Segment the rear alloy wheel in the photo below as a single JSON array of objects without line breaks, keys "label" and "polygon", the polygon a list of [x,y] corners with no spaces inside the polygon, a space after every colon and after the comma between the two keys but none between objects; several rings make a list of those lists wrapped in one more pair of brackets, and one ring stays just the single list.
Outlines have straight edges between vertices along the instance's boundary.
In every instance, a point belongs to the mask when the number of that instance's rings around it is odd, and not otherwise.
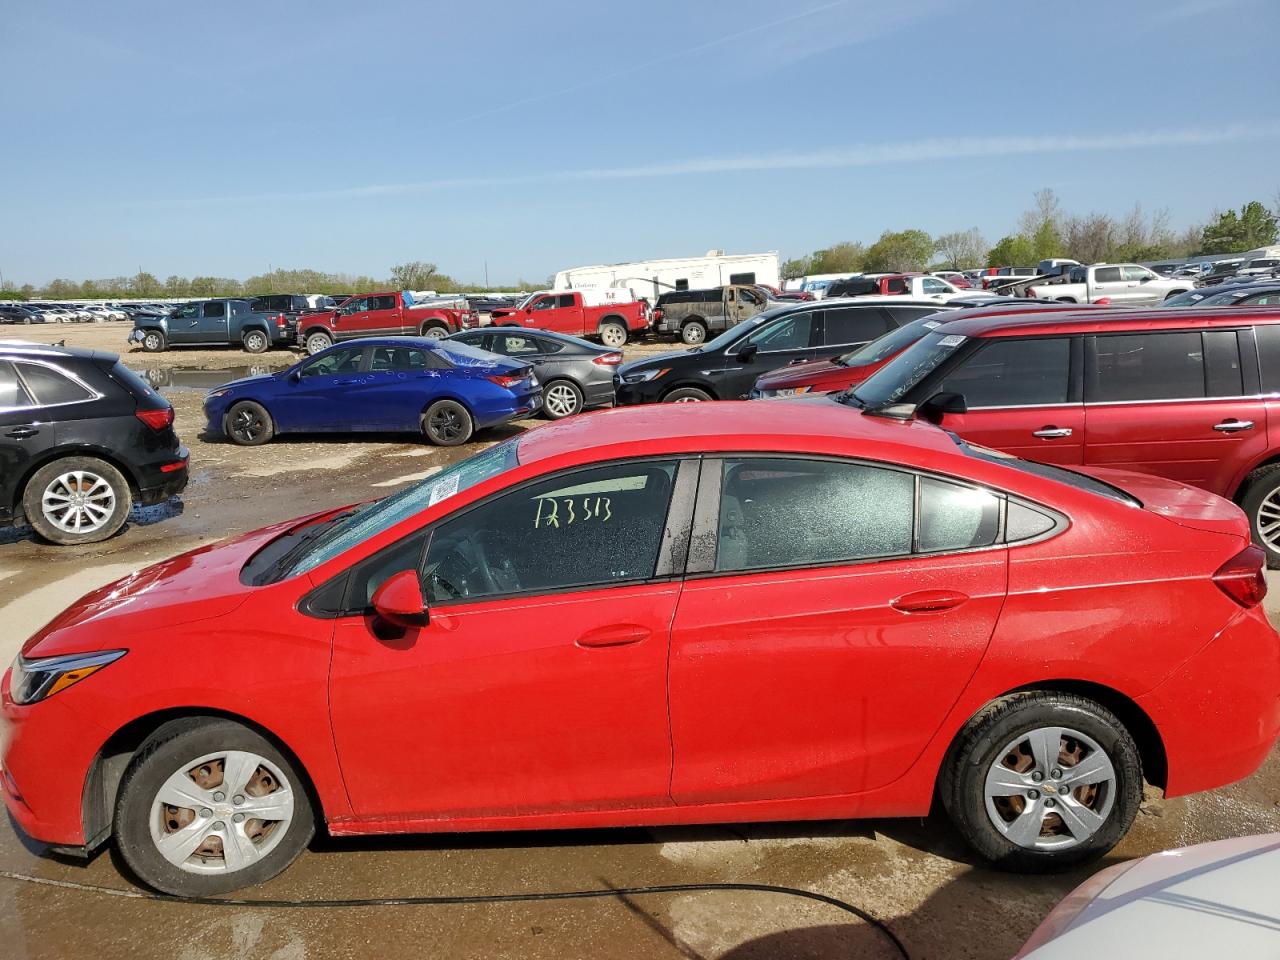
[{"label": "rear alloy wheel", "polygon": [[422,337],[431,340],[439,340],[445,338],[449,335],[449,330],[443,324],[434,324],[430,325],[425,325],[420,332]]},{"label": "rear alloy wheel", "polygon": [[112,465],[96,458],[73,457],[56,461],[39,469],[28,482],[23,494],[23,509],[28,521],[43,539],[59,545],[72,545],[102,541],[115,534],[126,521],[132,502],[130,488],[124,476]]},{"label": "rear alloy wheel", "polygon": [[600,325],[599,334],[602,343],[608,347],[619,348],[626,344],[628,337],[627,327],[616,321],[608,321]]},{"label": "rear alloy wheel", "polygon": [[255,446],[268,442],[274,435],[274,424],[268,411],[261,405],[253,401],[241,401],[234,404],[226,414],[225,432],[236,445]]},{"label": "rear alloy wheel", "polygon": [[258,354],[266,352],[270,346],[270,340],[265,332],[257,329],[246,331],[242,337],[242,346],[245,351],[254,354]]},{"label": "rear alloy wheel", "polygon": [[268,739],[232,721],[210,718],[184,718],[162,726],[139,750],[126,769],[117,798],[114,824],[118,847],[128,865],[145,884],[170,895],[209,896],[260,883],[282,871],[298,857],[314,833],[314,814],[299,770]]},{"label": "rear alloy wheel", "polygon": [[422,424],[423,433],[431,443],[442,446],[458,446],[468,441],[474,431],[474,421],[465,407],[456,401],[445,399],[433,403],[423,415]]},{"label": "rear alloy wheel", "polygon": [[543,391],[544,413],[548,419],[557,420],[571,416],[581,411],[583,404],[582,392],[575,384],[567,380],[556,380],[547,384]]},{"label": "rear alloy wheel", "polygon": [[1070,693],[1034,692],[1004,698],[970,722],[943,774],[942,801],[961,834],[980,854],[1000,868],[1021,872],[1046,872],[1067,869],[1105,854],[1126,834],[1136,815],[1142,792],[1141,762],[1135,742],[1116,716],[1098,704]]},{"label": "rear alloy wheel", "polygon": [[709,393],[699,388],[686,387],[674,390],[663,397],[663,402],[670,403],[686,403],[708,401],[713,399]]},{"label": "rear alloy wheel", "polygon": [[308,354],[313,356],[327,349],[333,345],[333,340],[330,335],[322,331],[318,331],[308,334],[305,340],[305,349]]},{"label": "rear alloy wheel", "polygon": [[1268,567],[1272,569],[1280,568],[1280,463],[1257,469],[1246,481],[1244,494],[1239,503],[1248,517],[1251,527],[1252,538],[1266,553]]},{"label": "rear alloy wheel", "polygon": [[708,330],[705,324],[700,321],[691,321],[684,324],[681,329],[681,339],[683,343],[690,346],[704,343],[707,337]]},{"label": "rear alloy wheel", "polygon": [[148,352],[162,352],[166,349],[167,341],[164,333],[158,330],[148,330],[144,335],[142,339],[142,345],[144,350]]}]

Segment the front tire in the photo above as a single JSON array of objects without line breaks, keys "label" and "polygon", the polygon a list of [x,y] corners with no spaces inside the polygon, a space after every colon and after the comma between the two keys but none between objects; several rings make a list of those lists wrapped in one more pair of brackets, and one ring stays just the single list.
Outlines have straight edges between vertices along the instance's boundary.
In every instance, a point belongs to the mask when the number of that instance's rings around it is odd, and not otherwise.
[{"label": "front tire", "polygon": [[242,346],[245,351],[254,354],[260,354],[268,351],[271,344],[270,339],[264,331],[255,329],[244,332],[242,336]]},{"label": "front tire", "polygon": [[113,824],[117,846],[128,867],[146,885],[169,895],[201,897],[226,893],[265,881],[283,871],[301,854],[315,833],[314,815],[300,769],[265,737],[230,720],[209,718],[184,718],[164,724],[142,745],[125,770],[117,797]]},{"label": "front tire", "polygon": [[606,321],[600,325],[599,334],[602,343],[612,348],[619,348],[625,345],[628,339],[628,332],[626,326],[616,321]]},{"label": "front tire", "polygon": [[75,545],[102,541],[112,536],[124,525],[132,504],[130,487],[125,477],[111,464],[93,457],[69,457],[49,463],[37,470],[27,483],[23,493],[23,510],[28,521],[42,539],[58,545]]},{"label": "front tire", "polygon": [[559,420],[579,413],[583,407],[583,398],[582,391],[572,381],[561,379],[548,382],[543,389],[543,411],[548,420]]},{"label": "front tire", "polygon": [[333,338],[327,333],[323,331],[315,331],[306,335],[305,342],[305,347],[307,354],[313,356],[327,349],[334,344]]},{"label": "front tire", "polygon": [[1261,547],[1266,554],[1268,569],[1280,569],[1280,464],[1273,464],[1255,470],[1246,480],[1243,495],[1240,499],[1240,505],[1248,517],[1253,541]]},{"label": "front tire", "polygon": [[1016,872],[1042,873],[1066,870],[1104,855],[1126,834],[1135,819],[1142,795],[1141,759],[1132,737],[1115,715],[1091,700],[1072,694],[1038,691],[1003,697],[976,716],[961,733],[941,777],[942,802],[960,834],[984,858],[1000,868]]},{"label": "front tire", "polygon": [[441,446],[458,446],[468,441],[474,432],[474,420],[463,405],[454,400],[444,399],[435,402],[428,407],[422,418],[422,429],[425,436],[431,443]]},{"label": "front tire", "polygon": [[167,346],[167,339],[164,333],[158,330],[148,330],[142,339],[142,343],[143,349],[147,352],[162,352],[166,350]]},{"label": "front tire", "polygon": [[715,399],[707,391],[692,387],[686,387],[673,390],[662,398],[663,403],[684,403],[709,401]]},{"label": "front tire", "polygon": [[225,416],[224,432],[235,444],[243,446],[257,446],[267,443],[274,435],[274,424],[268,411],[260,403],[245,400],[234,403]]}]

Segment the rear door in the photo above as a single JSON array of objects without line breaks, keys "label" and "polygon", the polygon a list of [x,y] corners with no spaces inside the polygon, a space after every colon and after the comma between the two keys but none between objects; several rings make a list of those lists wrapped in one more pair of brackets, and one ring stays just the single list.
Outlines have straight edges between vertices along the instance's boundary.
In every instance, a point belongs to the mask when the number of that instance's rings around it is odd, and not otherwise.
[{"label": "rear door", "polygon": [[1089,299],[1094,300],[1106,297],[1114,304],[1123,305],[1133,302],[1134,288],[1137,284],[1126,280],[1120,266],[1104,266],[1093,269],[1093,281]]},{"label": "rear door", "polygon": [[408,309],[401,309],[398,297],[390,293],[368,297],[366,319],[368,335],[404,335],[418,333],[412,327],[412,321]]},{"label": "rear door", "polygon": [[828,308],[822,312],[822,327],[821,348],[816,352],[819,358],[831,357],[848,352],[880,337],[896,325],[883,308],[872,304]]},{"label": "rear door", "polygon": [[443,372],[452,368],[433,351],[417,347],[403,346],[371,346],[367,351],[366,368],[345,385],[343,397],[364,429],[380,429],[396,431],[420,431],[423,411],[439,394]]},{"label": "rear door", "polygon": [[[1266,411],[1259,389],[1252,329],[1149,331],[1097,335],[1085,339],[1085,464],[1116,467],[1167,477],[1230,497],[1234,479],[1246,465],[1261,459],[1268,450]],[[1243,365],[1242,355],[1252,362]]]},{"label": "rear door", "polygon": [[972,442],[1012,453],[1019,457],[1062,465],[1082,464],[1083,460],[1085,419],[1079,383],[1079,338],[1054,336],[983,339],[924,392],[931,396],[942,391],[963,394],[968,410],[963,414],[946,414],[941,425]]}]

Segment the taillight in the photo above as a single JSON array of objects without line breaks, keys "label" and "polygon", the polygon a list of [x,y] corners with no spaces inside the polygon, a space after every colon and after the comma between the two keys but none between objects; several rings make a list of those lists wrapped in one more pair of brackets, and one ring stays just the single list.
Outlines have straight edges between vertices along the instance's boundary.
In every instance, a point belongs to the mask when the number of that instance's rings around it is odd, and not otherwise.
[{"label": "taillight", "polygon": [[593,358],[592,362],[597,365],[603,365],[614,366],[619,365],[623,359],[622,353],[613,352],[599,355]]},{"label": "taillight", "polygon": [[662,308],[656,308],[652,310],[652,315],[655,321],[661,321],[664,315],[664,312]]},{"label": "taillight", "polygon": [[136,418],[155,431],[160,431],[170,426],[174,420],[174,410],[170,405],[164,408],[154,409],[140,409],[135,411]]},{"label": "taillight", "polygon": [[1264,572],[1266,559],[1266,554],[1259,546],[1251,544],[1220,567],[1213,575],[1212,580],[1222,591],[1243,607],[1249,608],[1261,603],[1268,591]]},{"label": "taillight", "polygon": [[503,388],[509,388],[522,381],[527,378],[527,373],[523,373],[516,375],[492,375],[485,378]]},{"label": "taillight", "polygon": [[278,314],[276,322],[278,328],[283,329],[286,325],[286,318],[284,314]]}]

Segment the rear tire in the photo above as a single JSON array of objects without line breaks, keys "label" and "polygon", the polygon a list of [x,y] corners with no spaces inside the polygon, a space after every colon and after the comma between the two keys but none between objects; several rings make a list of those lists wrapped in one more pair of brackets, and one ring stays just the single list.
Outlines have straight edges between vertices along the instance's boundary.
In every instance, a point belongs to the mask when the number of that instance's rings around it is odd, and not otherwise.
[{"label": "rear tire", "polygon": [[259,354],[267,352],[270,347],[270,339],[264,331],[255,329],[244,332],[242,336],[242,346],[245,351],[254,354]]},{"label": "rear tire", "polygon": [[327,333],[323,331],[314,331],[306,335],[305,342],[305,349],[308,355],[314,356],[333,345],[333,338]]},{"label": "rear tire", "polygon": [[[962,730],[943,769],[940,786],[941,800],[961,836],[984,858],[1003,870],[1028,873],[1047,873],[1069,869],[1102,856],[1121,840],[1135,819],[1142,796],[1141,760],[1134,740],[1115,714],[1089,699],[1068,693],[1036,691],[1003,697],[982,711]],[[1071,775],[1076,765],[1083,767],[1080,776]]]},{"label": "rear tire", "polygon": [[1239,502],[1248,517],[1253,541],[1265,551],[1268,569],[1280,569],[1280,464],[1273,464],[1256,469],[1246,479],[1242,495]]},{"label": "rear tire", "polygon": [[111,537],[124,525],[132,504],[132,495],[126,478],[111,464],[93,457],[69,457],[46,464],[34,473],[24,488],[22,500],[24,515],[39,536],[51,543],[66,546],[98,542]]},{"label": "rear tire", "polygon": [[714,399],[711,394],[699,388],[686,387],[676,389],[665,395],[661,401],[665,403],[681,403],[710,401]]},{"label": "rear tire", "polygon": [[626,344],[628,337],[628,330],[622,323],[615,321],[605,321],[600,325],[599,334],[602,344],[614,348],[619,348]]},{"label": "rear tire", "polygon": [[444,399],[431,404],[423,415],[422,422],[422,430],[425,437],[433,444],[448,447],[461,445],[469,440],[474,432],[474,420],[463,405],[454,400]]},{"label": "rear tire", "polygon": [[[202,897],[221,894],[264,882],[284,870],[299,857],[315,833],[314,815],[302,771],[265,737],[231,720],[190,716],[163,724],[137,751],[122,776],[114,813],[114,831],[117,848],[130,870],[147,886],[170,895]],[[162,796],[191,797],[191,807],[164,804]],[[178,846],[186,834],[191,838],[192,851],[179,862],[186,848]],[[230,863],[228,856],[234,848],[236,855]]]},{"label": "rear tire", "polygon": [[162,352],[166,350],[167,346],[167,339],[164,333],[158,330],[149,330],[144,333],[142,340],[142,345],[145,352]]},{"label": "rear tire", "polygon": [[448,336],[450,332],[444,324],[436,323],[425,324],[420,331],[420,335],[424,338],[431,340],[437,340],[442,339]]},{"label": "rear tire", "polygon": [[708,332],[707,327],[702,321],[687,321],[681,328],[680,334],[682,342],[691,346],[702,344],[706,341]]},{"label": "rear tire", "polygon": [[267,443],[274,435],[274,424],[268,411],[260,403],[245,400],[234,403],[225,416],[224,425],[224,432],[233,443],[243,446],[257,446]]}]

